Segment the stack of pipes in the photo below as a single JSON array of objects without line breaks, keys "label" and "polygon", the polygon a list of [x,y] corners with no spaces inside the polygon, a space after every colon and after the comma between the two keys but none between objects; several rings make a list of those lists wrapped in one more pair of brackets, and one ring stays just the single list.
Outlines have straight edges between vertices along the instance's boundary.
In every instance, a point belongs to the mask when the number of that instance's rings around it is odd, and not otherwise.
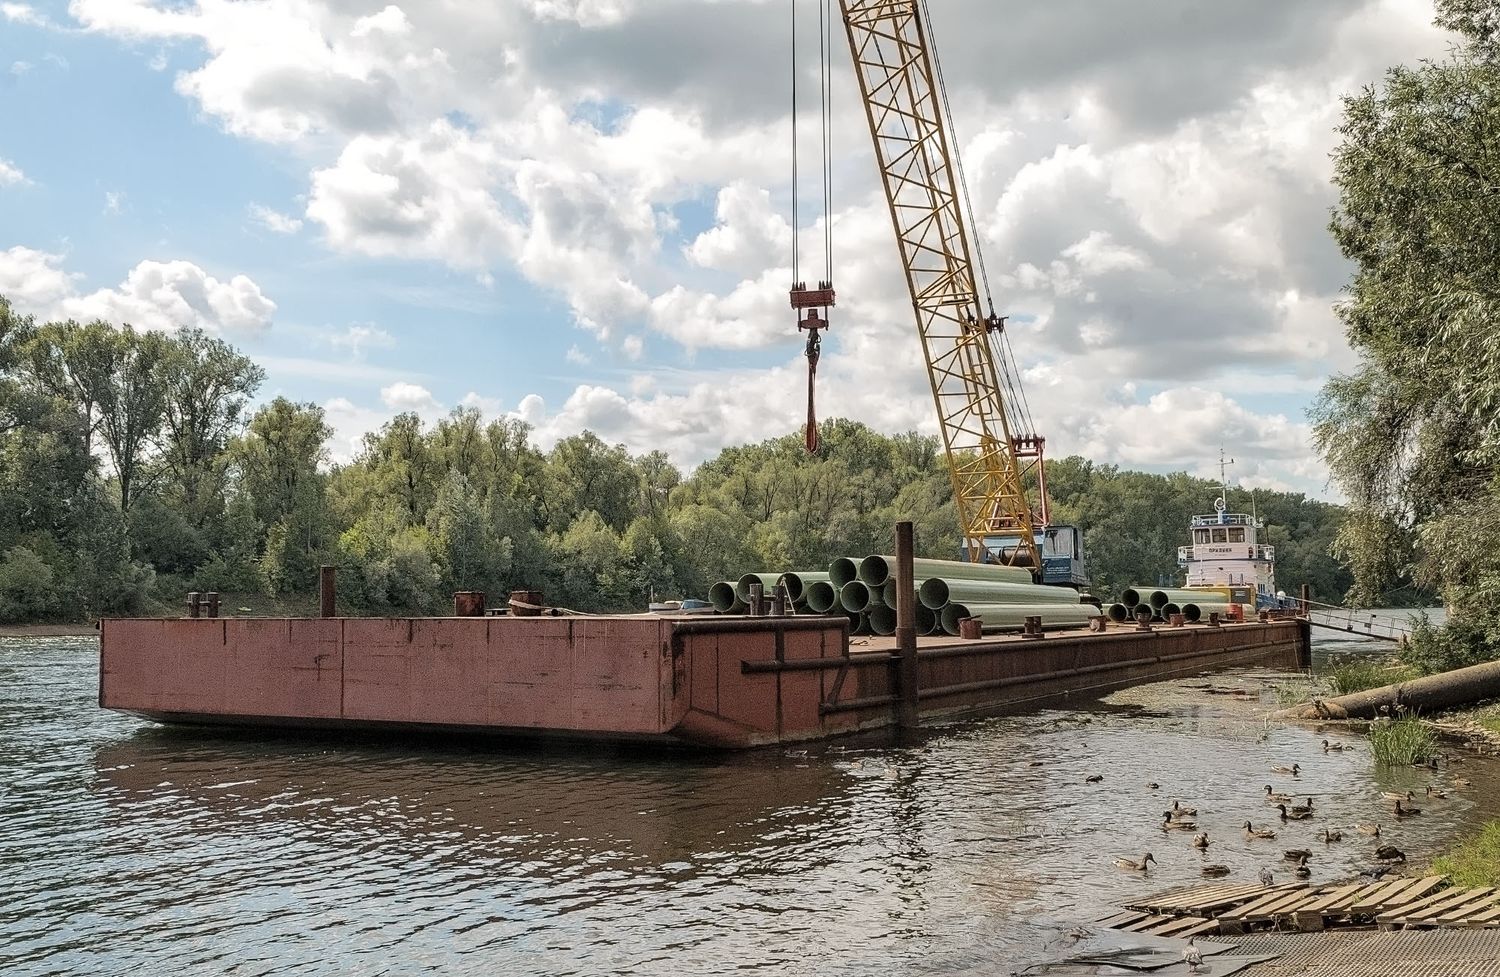
[{"label": "stack of pipes", "polygon": [[[1039,617],[1044,628],[1086,627],[1090,618],[1100,613],[1093,605],[1083,603],[1073,589],[1036,585],[1029,569],[955,561],[918,559],[913,562],[916,581],[916,627],[918,635],[959,634],[959,620],[971,617],[980,619],[983,631],[1022,630],[1028,617]],[[767,595],[782,587],[798,613],[848,616],[853,634],[895,634],[897,594],[894,556],[874,555],[862,558],[840,557],[824,571],[757,572],[714,584],[709,595],[716,611],[726,614],[744,613],[748,605],[751,583],[759,582]]]},{"label": "stack of pipes", "polygon": [[1207,619],[1211,613],[1218,613],[1222,619],[1228,619],[1230,607],[1228,590],[1223,588],[1197,588],[1187,589],[1151,588],[1138,585],[1125,589],[1121,602],[1112,604],[1107,611],[1108,618],[1116,622],[1124,622],[1137,619],[1142,608],[1147,612],[1151,621],[1168,621],[1173,614],[1182,614],[1185,621],[1192,623]]}]

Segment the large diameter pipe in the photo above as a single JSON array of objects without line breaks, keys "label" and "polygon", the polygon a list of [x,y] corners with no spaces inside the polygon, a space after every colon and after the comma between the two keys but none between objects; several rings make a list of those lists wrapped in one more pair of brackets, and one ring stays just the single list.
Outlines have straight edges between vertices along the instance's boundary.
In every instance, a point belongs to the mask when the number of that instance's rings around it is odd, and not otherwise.
[{"label": "large diameter pipe", "polygon": [[870,609],[866,615],[870,629],[876,636],[888,636],[896,633],[897,625],[897,610],[878,603]]},{"label": "large diameter pipe", "polygon": [[916,629],[919,636],[925,635],[940,634],[942,630],[938,612],[918,603],[915,609],[916,617]]},{"label": "large diameter pipe", "polygon": [[1142,589],[1137,587],[1131,587],[1124,590],[1121,596],[1121,602],[1128,608],[1132,608],[1143,602],[1142,597]]},{"label": "large diameter pipe", "polygon": [[1228,618],[1230,604],[1226,602],[1217,603],[1211,602],[1190,602],[1182,605],[1182,611],[1185,620],[1191,623],[1206,619],[1213,613],[1219,613],[1221,621]]},{"label": "large diameter pipe", "polygon": [[1202,595],[1192,590],[1186,589],[1155,589],[1150,592],[1148,600],[1152,607],[1159,609],[1169,603],[1182,604],[1193,600]]},{"label": "large diameter pipe", "polygon": [[[926,559],[913,559],[914,571],[917,579],[936,577],[952,580],[981,580],[1030,584],[1034,582],[1032,572],[1025,568],[953,561]],[[859,564],[858,579],[871,586],[881,586],[894,575],[895,557],[873,555],[865,557]]]},{"label": "large diameter pipe", "polygon": [[785,586],[793,602],[800,603],[806,600],[806,589],[809,584],[830,579],[828,573],[820,571],[789,571],[780,575],[777,581],[777,587]]},{"label": "large diameter pipe", "polygon": [[864,612],[846,614],[850,620],[850,635],[868,635],[871,633],[869,625],[868,614]]},{"label": "large diameter pipe", "polygon": [[716,612],[727,614],[741,614],[747,609],[747,603],[739,599],[736,583],[729,581],[720,581],[711,586],[709,592],[709,599]]},{"label": "large diameter pipe", "polygon": [[757,582],[761,583],[763,595],[769,600],[774,593],[777,580],[783,575],[779,573],[751,572],[741,576],[736,585],[736,592],[741,601],[748,603],[750,598],[750,585]]},{"label": "large diameter pipe", "polygon": [[1172,620],[1172,614],[1182,614],[1182,606],[1178,604],[1168,603],[1161,605],[1161,610],[1160,612],[1162,621],[1168,621]]},{"label": "large diameter pipe", "polygon": [[839,596],[841,605],[847,612],[856,613],[867,612],[876,601],[869,588],[863,583],[856,580],[846,584],[840,589]]},{"label": "large diameter pipe", "polygon": [[1079,602],[1077,592],[1069,588],[1026,584],[933,577],[923,581],[918,594],[921,603],[933,609],[939,609],[951,601],[991,603],[1064,603],[1075,604]]},{"label": "large diameter pipe", "polygon": [[840,557],[831,562],[828,569],[828,578],[836,590],[841,590],[844,585],[858,579],[858,560],[848,557]]},{"label": "large diameter pipe", "polygon": [[809,610],[815,613],[824,614],[835,610],[839,605],[839,593],[829,581],[814,581],[805,588],[805,598]]},{"label": "large diameter pipe", "polygon": [[958,622],[965,617],[980,617],[985,631],[1023,628],[1027,617],[1040,617],[1044,628],[1087,626],[1090,617],[1096,616],[1091,606],[1074,604],[1038,604],[1032,605],[951,603],[941,611],[941,622],[944,633],[957,636],[959,632]]},{"label": "large diameter pipe", "polygon": [[1278,718],[1317,719],[1376,718],[1385,709],[1395,712],[1400,705],[1409,713],[1427,713],[1437,710],[1500,697],[1500,662],[1487,662],[1348,695],[1324,699],[1283,710],[1275,714]]},{"label": "large diameter pipe", "polygon": [[1112,622],[1119,623],[1124,623],[1132,619],[1130,609],[1123,603],[1112,603],[1107,611],[1107,615]]}]

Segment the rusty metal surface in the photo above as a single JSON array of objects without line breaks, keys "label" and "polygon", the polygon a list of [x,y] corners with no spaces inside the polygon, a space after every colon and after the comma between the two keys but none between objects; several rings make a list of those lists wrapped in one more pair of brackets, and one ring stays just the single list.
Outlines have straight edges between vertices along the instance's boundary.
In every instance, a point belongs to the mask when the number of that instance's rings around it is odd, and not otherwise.
[{"label": "rusty metal surface", "polygon": [[1258,965],[1245,972],[1247,977],[1500,977],[1500,933],[1484,930],[1415,931],[1388,932],[1367,930],[1308,934],[1262,934],[1235,940],[1237,953],[1280,953],[1279,959]]}]

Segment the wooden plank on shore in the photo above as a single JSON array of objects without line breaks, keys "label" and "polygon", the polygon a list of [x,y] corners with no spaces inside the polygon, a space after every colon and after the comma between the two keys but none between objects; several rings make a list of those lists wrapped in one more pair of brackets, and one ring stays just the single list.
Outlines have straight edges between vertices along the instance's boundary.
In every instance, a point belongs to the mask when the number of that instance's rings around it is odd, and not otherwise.
[{"label": "wooden plank on shore", "polygon": [[1157,915],[1149,915],[1142,919],[1129,925],[1117,928],[1127,931],[1134,932],[1146,932],[1163,923],[1171,921],[1173,917]]},{"label": "wooden plank on shore", "polygon": [[[1376,922],[1383,929],[1392,928],[1396,925],[1407,925],[1429,923],[1444,910],[1471,900],[1480,890],[1460,888],[1443,890],[1426,896],[1408,904],[1396,906],[1377,915]],[[1483,890],[1487,893],[1494,893],[1493,889]]]},{"label": "wooden plank on shore", "polygon": [[1446,876],[1437,876],[1414,879],[1402,878],[1389,885],[1383,885],[1350,908],[1350,912],[1366,914],[1378,912],[1404,904],[1430,893],[1445,881]]},{"label": "wooden plank on shore", "polygon": [[1126,910],[1097,921],[1098,925],[1110,928],[1118,928],[1129,923],[1137,921],[1149,914]]},{"label": "wooden plank on shore", "polygon": [[1221,914],[1220,918],[1250,922],[1271,919],[1305,899],[1307,895],[1307,884],[1300,884],[1293,888],[1284,888],[1272,892],[1265,897],[1226,913]]},{"label": "wooden plank on shore", "polygon": [[1174,935],[1177,937],[1183,939],[1217,932],[1219,928],[1217,920],[1211,919],[1205,919],[1193,927],[1180,931]]},{"label": "wooden plank on shore", "polygon": [[1363,884],[1355,883],[1322,890],[1309,902],[1299,910],[1305,912],[1324,911],[1339,908],[1349,897],[1363,888]]},{"label": "wooden plank on shore", "polygon": [[1493,908],[1471,915],[1461,922],[1466,928],[1484,928],[1500,926],[1500,904]]},{"label": "wooden plank on shore", "polygon": [[1438,925],[1457,925],[1463,923],[1469,916],[1477,914],[1493,907],[1500,898],[1500,890],[1489,889],[1487,890],[1473,890],[1473,896],[1459,904],[1451,906],[1442,912],[1435,921]]},{"label": "wooden plank on shore", "polygon": [[1208,921],[1201,917],[1189,916],[1180,916],[1172,919],[1169,923],[1156,928],[1151,931],[1154,935],[1163,936],[1176,936],[1187,930],[1194,929]]}]

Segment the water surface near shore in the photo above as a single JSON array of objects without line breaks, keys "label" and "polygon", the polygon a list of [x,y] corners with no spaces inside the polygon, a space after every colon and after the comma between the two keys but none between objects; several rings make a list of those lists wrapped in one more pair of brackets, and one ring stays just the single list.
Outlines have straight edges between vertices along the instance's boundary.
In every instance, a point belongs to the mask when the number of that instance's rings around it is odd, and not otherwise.
[{"label": "water surface near shore", "polygon": [[[730,970],[781,974],[1006,973],[1038,955],[1035,918],[1095,919],[1131,895],[1199,880],[1205,861],[1230,865],[1233,879],[1252,880],[1263,865],[1284,876],[1283,847],[1314,848],[1314,880],[1343,877],[1370,863],[1371,842],[1350,830],[1354,822],[1381,821],[1387,840],[1420,859],[1500,811],[1500,799],[1472,788],[1429,803],[1423,816],[1395,824],[1379,791],[1494,780],[1495,761],[1476,757],[1442,771],[1376,769],[1359,737],[1264,723],[1284,675],[1246,670],[1127,690],[1102,703],[944,726],[903,745],[851,741],[725,756],[552,746],[249,736],[163,728],[98,709],[96,643],[78,638],[0,639],[0,973],[467,974],[721,973]],[[1191,847],[1192,832],[1160,831],[1161,812],[1175,799],[1196,808],[1212,842],[1206,857]],[[1315,801],[1316,819],[1282,826],[1263,799],[1265,784]],[[1146,879],[1114,869],[1111,859],[1153,852],[1159,864]],[[1276,841],[1245,841],[1239,828],[1246,819],[1281,831]],[[1345,830],[1347,841],[1326,847],[1314,837],[1323,826]],[[1325,755],[1318,744],[1326,734],[1356,749]],[[1297,762],[1299,777],[1271,773],[1271,766]]]}]

